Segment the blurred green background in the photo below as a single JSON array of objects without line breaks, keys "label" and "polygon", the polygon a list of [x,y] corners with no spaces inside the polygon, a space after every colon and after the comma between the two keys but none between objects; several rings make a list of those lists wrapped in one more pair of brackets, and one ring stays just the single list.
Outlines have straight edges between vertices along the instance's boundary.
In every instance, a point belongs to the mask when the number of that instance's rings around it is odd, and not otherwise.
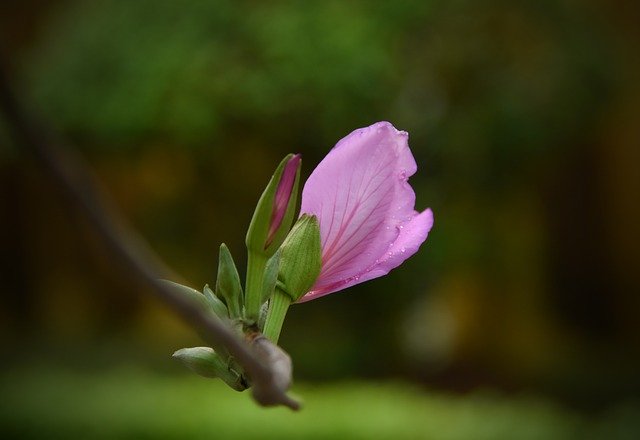
[{"label": "blurred green background", "polygon": [[214,282],[218,245],[225,241],[244,272],[244,236],[254,205],[275,166],[287,152],[302,152],[305,177],[341,136],[383,119],[408,132],[419,170],[412,180],[419,210],[432,207],[436,225],[421,251],[388,276],[290,309],[280,343],[294,358],[296,391],[307,403],[302,413],[256,408],[248,394],[237,394],[216,382],[191,376],[168,356],[177,348],[202,344],[190,329],[128,279],[84,222],[73,213],[32,160],[12,144],[0,119],[0,215],[1,264],[0,341],[2,345],[0,432],[19,438],[506,438],[638,438],[640,434],[640,123],[640,8],[634,0],[485,1],[248,1],[4,0],[0,8],[0,46],[18,84],[34,107],[82,151],[117,204],[159,255],[195,288]]}]

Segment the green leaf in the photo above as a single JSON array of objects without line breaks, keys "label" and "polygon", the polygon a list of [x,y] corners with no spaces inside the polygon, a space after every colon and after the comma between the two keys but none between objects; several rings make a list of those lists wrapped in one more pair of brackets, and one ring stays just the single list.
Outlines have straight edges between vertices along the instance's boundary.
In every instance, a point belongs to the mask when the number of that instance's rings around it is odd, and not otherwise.
[{"label": "green leaf", "polygon": [[223,318],[229,318],[229,313],[227,308],[223,301],[217,297],[207,284],[204,286],[203,291],[204,295],[212,309],[218,317]]},{"label": "green leaf", "polygon": [[198,305],[201,309],[205,311],[210,312],[214,311],[206,297],[200,292],[190,287],[179,284],[169,280],[159,279],[158,281],[165,285],[168,288],[180,295],[188,298]]},{"label": "green leaf", "polygon": [[225,300],[229,312],[230,318],[239,318],[242,314],[243,293],[238,272],[228,247],[224,243],[220,245],[218,272],[216,286],[217,295]]}]

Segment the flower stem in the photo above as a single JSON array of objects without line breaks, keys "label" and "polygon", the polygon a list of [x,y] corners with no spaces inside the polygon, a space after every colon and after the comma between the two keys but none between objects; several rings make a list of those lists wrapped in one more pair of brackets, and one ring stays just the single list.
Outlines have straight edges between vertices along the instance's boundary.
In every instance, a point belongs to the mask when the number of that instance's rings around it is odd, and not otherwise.
[{"label": "flower stem", "polygon": [[288,309],[291,303],[291,297],[280,289],[277,286],[269,303],[269,307],[266,320],[263,331],[264,335],[275,344],[277,344],[283,323]]},{"label": "flower stem", "polygon": [[261,305],[262,289],[262,282],[267,260],[266,256],[262,254],[250,251],[248,254],[247,275],[245,293],[245,314],[247,319],[257,322],[258,320]]}]

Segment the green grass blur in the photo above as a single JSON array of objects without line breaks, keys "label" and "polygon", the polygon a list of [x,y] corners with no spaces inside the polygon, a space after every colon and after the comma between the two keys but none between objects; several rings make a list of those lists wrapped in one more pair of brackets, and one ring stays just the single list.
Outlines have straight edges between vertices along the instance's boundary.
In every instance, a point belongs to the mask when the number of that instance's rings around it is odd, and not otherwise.
[{"label": "green grass blur", "polygon": [[508,397],[488,391],[477,391],[466,396],[451,396],[395,381],[343,382],[319,385],[301,384],[294,387],[294,392],[304,396],[304,410],[298,414],[283,408],[263,409],[256,406],[247,395],[231,392],[220,382],[189,376],[166,375],[142,369],[120,368],[102,372],[82,373],[60,369],[5,372],[0,379],[4,395],[0,405],[0,425],[10,438],[111,438],[200,439],[214,438],[299,439],[522,439],[591,439],[632,440],[640,427],[640,402],[628,403],[590,417],[578,414],[539,397],[523,396]]}]

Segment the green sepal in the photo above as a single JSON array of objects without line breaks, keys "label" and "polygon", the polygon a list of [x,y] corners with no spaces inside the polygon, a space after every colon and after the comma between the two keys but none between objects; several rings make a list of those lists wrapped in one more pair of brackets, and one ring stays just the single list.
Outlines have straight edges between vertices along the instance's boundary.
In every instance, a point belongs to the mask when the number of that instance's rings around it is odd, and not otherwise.
[{"label": "green sepal", "polygon": [[232,388],[238,391],[243,391],[246,387],[240,374],[229,368],[228,362],[221,357],[211,347],[194,347],[190,348],[184,348],[177,351],[172,356],[178,359],[192,371],[201,376],[210,378],[219,377]]},{"label": "green sepal", "polygon": [[218,317],[223,318],[229,318],[229,313],[227,308],[223,301],[215,295],[215,294],[208,285],[204,285],[203,291],[204,295],[213,311],[215,312]]},{"label": "green sepal", "polygon": [[246,245],[249,252],[255,252],[270,257],[276,252],[282,243],[291,227],[296,209],[298,191],[300,176],[300,164],[298,164],[294,181],[285,213],[279,226],[269,243],[267,243],[274,208],[275,196],[286,166],[296,155],[292,154],[288,154],[279,164],[262,194],[258,202],[248,229],[246,237]]},{"label": "green sepal", "polygon": [[282,245],[280,252],[280,259],[278,281],[283,291],[290,296],[292,303],[296,301],[311,289],[320,272],[322,261],[320,231],[317,217],[304,214],[296,223]]},{"label": "green sepal", "polygon": [[203,311],[210,312],[214,311],[212,307],[206,297],[200,292],[193,288],[176,283],[172,281],[163,279],[157,280],[162,283],[167,287],[177,293],[185,297],[189,298],[199,306]]},{"label": "green sepal", "polygon": [[231,318],[238,318],[242,316],[243,293],[238,272],[230,252],[224,242],[220,247],[218,271],[216,285],[216,291],[218,296],[224,299]]}]

